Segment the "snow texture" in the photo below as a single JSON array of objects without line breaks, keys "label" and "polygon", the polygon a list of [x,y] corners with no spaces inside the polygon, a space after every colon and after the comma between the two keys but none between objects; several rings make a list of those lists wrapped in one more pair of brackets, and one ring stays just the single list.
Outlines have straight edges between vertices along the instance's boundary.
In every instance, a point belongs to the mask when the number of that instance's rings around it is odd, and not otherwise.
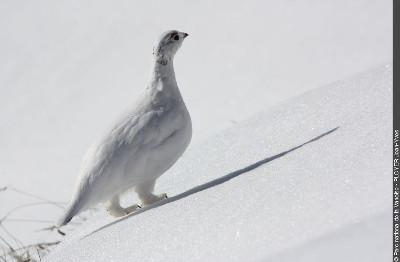
[{"label": "snow texture", "polygon": [[160,181],[156,190],[169,193],[170,198],[157,205],[113,221],[105,217],[94,217],[79,227],[45,261],[294,261],[320,261],[328,256],[331,261],[385,261],[390,258],[391,226],[390,218],[391,154],[392,65],[386,65],[293,98],[230,128],[203,143],[191,148],[183,157]]}]

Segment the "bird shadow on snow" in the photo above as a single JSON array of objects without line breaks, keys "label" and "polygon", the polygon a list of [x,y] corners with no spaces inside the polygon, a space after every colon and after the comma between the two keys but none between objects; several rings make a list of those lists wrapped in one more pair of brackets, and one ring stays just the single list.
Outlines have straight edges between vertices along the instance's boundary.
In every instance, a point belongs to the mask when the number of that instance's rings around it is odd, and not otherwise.
[{"label": "bird shadow on snow", "polygon": [[267,163],[284,156],[289,153],[294,151],[308,144],[316,141],[336,131],[340,127],[336,127],[299,145],[275,155],[266,158],[256,162],[241,169],[234,171],[223,176],[198,186],[192,188],[186,191],[158,202],[150,206],[142,208],[124,217],[103,226],[87,235],[82,238],[83,239],[97,232],[113,225],[131,217],[138,215],[147,211],[181,199],[202,191],[208,189],[226,182],[240,175],[244,174],[257,168]]}]

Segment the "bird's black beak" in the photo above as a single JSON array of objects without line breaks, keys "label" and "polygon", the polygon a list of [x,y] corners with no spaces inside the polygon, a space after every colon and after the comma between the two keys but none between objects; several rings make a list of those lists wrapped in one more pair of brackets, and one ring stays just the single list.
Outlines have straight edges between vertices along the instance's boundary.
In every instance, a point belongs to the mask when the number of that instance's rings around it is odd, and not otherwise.
[{"label": "bird's black beak", "polygon": [[183,38],[185,38],[190,35],[186,33],[183,33]]}]

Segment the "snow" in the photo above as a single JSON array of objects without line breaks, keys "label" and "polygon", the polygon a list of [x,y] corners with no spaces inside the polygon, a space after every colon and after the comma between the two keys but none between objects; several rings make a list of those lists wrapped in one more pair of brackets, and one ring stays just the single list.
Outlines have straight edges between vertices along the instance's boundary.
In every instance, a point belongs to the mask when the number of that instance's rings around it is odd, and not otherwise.
[{"label": "snow", "polygon": [[292,261],[306,262],[313,261],[326,261],[330,262],[343,261],[389,261],[392,256],[390,248],[392,241],[390,237],[392,231],[390,226],[392,218],[391,210],[386,210],[388,211],[369,218],[362,221],[345,227],[306,243],[300,246],[290,250],[285,250],[267,260],[272,262],[277,261],[281,262]]},{"label": "snow", "polygon": [[116,220],[112,220],[99,212],[69,233],[66,240],[52,253],[48,256],[46,261],[290,261],[295,258],[301,261],[319,261],[328,254],[331,261],[354,261],[361,257],[363,261],[383,261],[391,255],[391,222],[390,218],[391,204],[390,186],[391,182],[391,145],[392,65],[385,65],[293,98],[254,116],[191,148],[171,170],[161,178],[156,190],[160,192],[168,192],[170,198],[157,205]]}]

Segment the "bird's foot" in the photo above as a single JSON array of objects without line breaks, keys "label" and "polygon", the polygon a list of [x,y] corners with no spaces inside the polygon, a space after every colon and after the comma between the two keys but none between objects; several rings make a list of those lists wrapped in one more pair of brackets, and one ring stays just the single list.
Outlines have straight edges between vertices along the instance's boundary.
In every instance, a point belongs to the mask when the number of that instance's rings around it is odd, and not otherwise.
[{"label": "bird's foot", "polygon": [[163,194],[155,195],[152,194],[152,195],[145,197],[147,198],[142,199],[142,205],[144,206],[148,206],[153,204],[161,200],[168,198],[167,194],[165,193],[161,193]]},{"label": "bird's foot", "polygon": [[137,204],[135,204],[126,208],[125,209],[126,213],[128,214],[133,212],[136,211],[136,210],[141,208],[141,206]]},{"label": "bird's foot", "polygon": [[167,199],[168,197],[166,193],[162,193],[162,194],[157,195],[159,201],[160,200]]},{"label": "bird's foot", "polygon": [[126,208],[119,207],[109,206],[111,207],[107,207],[107,212],[112,216],[116,217],[120,217],[128,214],[126,210],[124,209]]},{"label": "bird's foot", "polygon": [[115,217],[119,217],[127,215],[142,207],[139,205],[135,204],[128,207],[124,208],[120,206],[118,207],[115,206],[107,207],[107,212],[111,215]]}]

